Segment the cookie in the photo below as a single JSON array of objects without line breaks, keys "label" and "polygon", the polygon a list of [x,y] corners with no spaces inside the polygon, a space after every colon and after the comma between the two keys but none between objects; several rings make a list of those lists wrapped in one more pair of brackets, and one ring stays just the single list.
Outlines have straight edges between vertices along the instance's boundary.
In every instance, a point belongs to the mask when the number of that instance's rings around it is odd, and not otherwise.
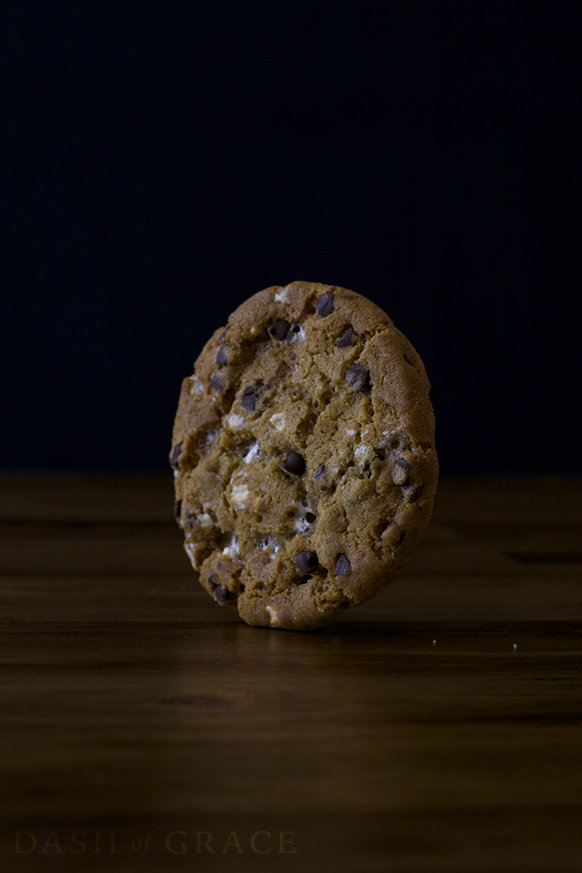
[{"label": "cookie", "polygon": [[378,306],[351,290],[315,283],[295,282],[264,289],[241,304],[204,346],[192,375],[183,381],[170,454],[175,480],[175,518],[185,534],[185,549],[202,585],[218,604],[235,606],[247,624],[307,631],[328,624],[346,609],[378,594],[400,571],[424,533],[430,519],[438,474],[428,379],[418,354]]}]

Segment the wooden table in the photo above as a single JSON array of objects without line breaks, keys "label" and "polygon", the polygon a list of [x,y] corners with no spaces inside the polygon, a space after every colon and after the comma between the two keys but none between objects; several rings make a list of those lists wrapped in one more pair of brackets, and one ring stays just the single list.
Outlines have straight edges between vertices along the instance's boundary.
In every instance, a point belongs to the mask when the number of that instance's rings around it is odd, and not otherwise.
[{"label": "wooden table", "polygon": [[406,571],[379,598],[350,612],[323,631],[307,634],[248,628],[229,609],[217,607],[196,583],[172,517],[172,484],[169,476],[3,476],[0,483],[1,769],[0,870],[5,871],[316,871],[409,871],[580,872],[582,868],[582,481],[571,479],[443,479],[431,528]]}]

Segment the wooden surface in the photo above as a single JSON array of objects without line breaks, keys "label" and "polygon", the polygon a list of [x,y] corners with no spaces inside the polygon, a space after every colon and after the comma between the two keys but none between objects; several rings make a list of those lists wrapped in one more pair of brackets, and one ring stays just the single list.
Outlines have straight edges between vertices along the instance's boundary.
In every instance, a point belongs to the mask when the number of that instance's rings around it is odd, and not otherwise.
[{"label": "wooden surface", "polygon": [[0,481],[0,743],[0,870],[213,871],[412,871],[579,872],[582,868],[582,488],[581,480],[443,480],[431,528],[406,571],[379,598],[349,612],[329,628],[310,634],[248,628],[232,611],[216,606],[196,583],[172,517],[172,484],[168,476],[3,476]]}]

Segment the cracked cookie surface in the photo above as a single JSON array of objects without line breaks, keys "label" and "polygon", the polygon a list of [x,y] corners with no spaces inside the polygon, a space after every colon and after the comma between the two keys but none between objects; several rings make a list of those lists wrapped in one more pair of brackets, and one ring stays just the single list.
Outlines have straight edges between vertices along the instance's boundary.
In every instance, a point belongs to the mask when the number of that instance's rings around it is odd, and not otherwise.
[{"label": "cracked cookie surface", "polygon": [[194,374],[183,381],[169,460],[175,476],[175,518],[185,534],[185,549],[204,587],[219,604],[233,605],[247,624],[301,630],[323,627],[347,608],[377,595],[400,571],[428,526],[438,477],[429,383],[418,354],[381,309],[364,297],[346,289],[314,283],[298,282],[266,289],[246,300],[209,339],[196,362]]}]

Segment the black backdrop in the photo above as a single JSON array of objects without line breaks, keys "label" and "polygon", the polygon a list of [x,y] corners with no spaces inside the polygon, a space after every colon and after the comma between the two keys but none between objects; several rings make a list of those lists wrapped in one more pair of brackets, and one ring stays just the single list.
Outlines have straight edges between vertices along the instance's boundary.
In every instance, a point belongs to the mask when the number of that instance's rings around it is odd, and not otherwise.
[{"label": "black backdrop", "polygon": [[207,337],[245,297],[266,286],[301,279],[342,285],[367,295],[383,307],[421,353],[432,383],[441,466],[445,472],[580,472],[579,296],[582,213],[580,125],[582,4],[485,2],[291,3],[104,1],[95,4],[21,1],[3,6],[1,26],[4,118],[2,126],[2,381],[0,467],[16,469],[164,469],[179,386]]}]

